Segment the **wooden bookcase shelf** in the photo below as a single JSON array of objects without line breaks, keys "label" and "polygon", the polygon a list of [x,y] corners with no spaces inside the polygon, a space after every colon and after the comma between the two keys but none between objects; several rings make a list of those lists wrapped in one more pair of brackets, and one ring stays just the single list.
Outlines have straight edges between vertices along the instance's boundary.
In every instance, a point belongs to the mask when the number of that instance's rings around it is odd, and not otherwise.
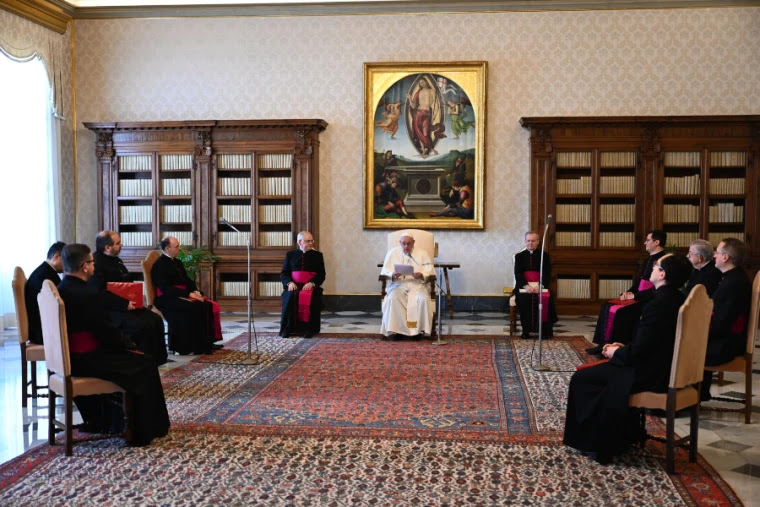
[{"label": "wooden bookcase shelf", "polygon": [[[130,271],[140,272],[140,262],[167,235],[176,236],[182,245],[191,248],[206,246],[222,259],[202,273],[200,283],[202,290],[216,298],[225,311],[245,310],[246,293],[240,284],[246,282],[246,243],[250,237],[252,249],[251,279],[254,287],[255,310],[279,310],[279,270],[286,251],[295,247],[295,235],[303,229],[318,235],[319,134],[328,126],[323,120],[228,120],[115,123],[84,123],[97,136],[95,150],[98,165],[99,201],[99,228],[120,232],[124,244],[121,256]],[[223,217],[243,232],[234,232],[221,222]]]},{"label": "wooden bookcase shelf", "polygon": [[548,214],[555,217],[547,238],[547,247],[552,257],[553,277],[552,288],[557,296],[557,306],[560,313],[597,314],[600,304],[621,287],[629,287],[640,261],[645,258],[644,240],[649,229],[664,229],[668,234],[668,243],[684,253],[691,239],[704,238],[716,244],[724,237],[731,236],[744,240],[749,250],[748,267],[754,273],[760,265],[760,246],[757,232],[760,186],[760,116],[647,117],[526,117],[521,119],[521,125],[531,131],[531,227],[542,231]]}]

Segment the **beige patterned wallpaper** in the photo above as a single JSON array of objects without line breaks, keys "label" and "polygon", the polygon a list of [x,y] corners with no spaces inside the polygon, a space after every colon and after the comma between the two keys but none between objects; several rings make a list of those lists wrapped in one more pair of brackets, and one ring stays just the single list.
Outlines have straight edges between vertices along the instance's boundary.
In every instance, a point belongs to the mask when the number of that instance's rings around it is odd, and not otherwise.
[{"label": "beige patterned wallpaper", "polygon": [[[378,269],[374,265],[383,258],[386,232],[362,230],[362,132],[363,62],[483,60],[488,62],[486,193],[485,232],[437,232],[441,258],[461,261],[463,268],[452,272],[452,285],[457,294],[499,294],[511,281],[511,254],[521,246],[523,232],[529,224],[529,133],[518,125],[520,116],[744,114],[760,114],[760,8],[359,16],[339,17],[82,20],[76,22],[76,78],[79,121],[112,121],[275,118],[323,118],[330,124],[322,136],[318,247],[324,252],[328,267],[327,292],[376,293]],[[95,237],[97,197],[93,134],[79,127],[79,238]]]},{"label": "beige patterned wallpaper", "polygon": [[[16,58],[27,58],[35,53],[42,59],[49,74],[60,76],[59,89],[61,93],[58,101],[61,117],[61,178],[60,185],[61,207],[61,232],[59,239],[68,242],[75,241],[75,195],[73,118],[71,53],[70,49],[71,33],[71,24],[65,34],[59,34],[33,22],[0,8],[0,46],[7,53]],[[51,60],[55,60],[54,66],[51,66]]]}]

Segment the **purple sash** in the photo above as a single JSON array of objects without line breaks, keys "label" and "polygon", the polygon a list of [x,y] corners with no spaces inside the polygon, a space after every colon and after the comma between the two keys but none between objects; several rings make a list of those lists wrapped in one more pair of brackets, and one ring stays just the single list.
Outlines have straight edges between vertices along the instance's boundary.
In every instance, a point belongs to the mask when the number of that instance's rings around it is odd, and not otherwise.
[{"label": "purple sash", "polygon": [[[310,312],[310,307],[313,290],[304,291],[299,289],[297,300],[297,320],[301,322],[309,322]],[[317,272],[297,271],[293,271],[291,274],[293,281],[297,284],[301,286],[311,281],[315,276]]]},{"label": "purple sash", "polygon": [[[542,312],[541,316],[542,322],[548,322],[549,291],[545,292],[540,292],[542,303]],[[540,278],[540,271],[525,271],[523,274],[528,282],[539,282]]]},{"label": "purple sash", "polygon": [[[616,314],[619,309],[630,305],[612,305],[610,308],[608,318],[606,323],[605,332],[605,343],[609,343],[611,339],[612,332],[614,320]],[[638,288],[638,292],[650,289],[655,286],[648,280],[640,280]]]}]

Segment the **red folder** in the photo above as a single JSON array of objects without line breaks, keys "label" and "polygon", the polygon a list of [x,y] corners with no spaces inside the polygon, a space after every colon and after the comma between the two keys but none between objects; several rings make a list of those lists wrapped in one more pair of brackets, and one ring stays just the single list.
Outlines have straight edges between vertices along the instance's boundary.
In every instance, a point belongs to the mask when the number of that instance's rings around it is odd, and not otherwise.
[{"label": "red folder", "polygon": [[577,365],[576,371],[578,371],[601,364],[609,362],[609,361],[610,360],[605,358],[600,360],[582,364],[578,366]]},{"label": "red folder", "polygon": [[618,298],[618,299],[609,300],[608,302],[613,305],[626,306],[638,303],[638,301],[634,299],[624,300],[622,300]]},{"label": "red folder", "polygon": [[143,282],[107,282],[107,290],[123,298],[130,300],[136,308],[143,308]]}]

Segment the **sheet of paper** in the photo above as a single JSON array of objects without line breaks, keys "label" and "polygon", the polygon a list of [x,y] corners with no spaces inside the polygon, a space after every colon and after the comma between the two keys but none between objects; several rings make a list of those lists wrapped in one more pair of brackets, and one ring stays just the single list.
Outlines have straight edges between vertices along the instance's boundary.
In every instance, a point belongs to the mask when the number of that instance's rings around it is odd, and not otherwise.
[{"label": "sheet of paper", "polygon": [[402,275],[413,275],[414,271],[412,265],[400,264],[395,264],[394,267],[394,271],[401,274]]}]

